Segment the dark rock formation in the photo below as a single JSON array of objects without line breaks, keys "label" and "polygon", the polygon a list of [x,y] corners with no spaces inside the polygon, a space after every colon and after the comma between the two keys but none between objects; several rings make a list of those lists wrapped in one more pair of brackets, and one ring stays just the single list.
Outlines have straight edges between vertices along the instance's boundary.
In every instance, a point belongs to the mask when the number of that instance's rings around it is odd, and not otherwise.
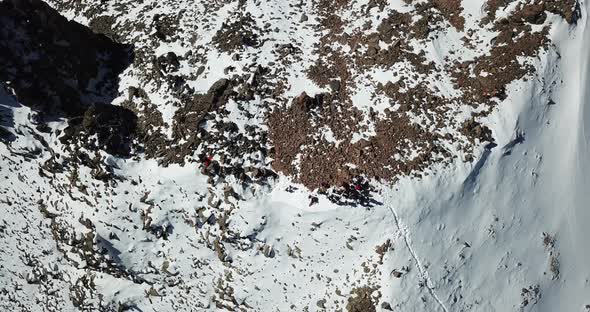
[{"label": "dark rock formation", "polygon": [[19,102],[38,111],[41,122],[64,117],[72,120],[66,136],[62,141],[75,142],[97,133],[100,146],[105,146],[108,152],[119,155],[127,155],[129,149],[125,147],[134,129],[136,121],[134,114],[124,108],[109,105],[118,93],[118,75],[132,62],[133,54],[130,46],[117,43],[103,35],[93,33],[89,28],[67,19],[40,0],[9,0],[0,3],[0,61],[3,65],[0,69],[0,79],[8,82],[15,92]]}]

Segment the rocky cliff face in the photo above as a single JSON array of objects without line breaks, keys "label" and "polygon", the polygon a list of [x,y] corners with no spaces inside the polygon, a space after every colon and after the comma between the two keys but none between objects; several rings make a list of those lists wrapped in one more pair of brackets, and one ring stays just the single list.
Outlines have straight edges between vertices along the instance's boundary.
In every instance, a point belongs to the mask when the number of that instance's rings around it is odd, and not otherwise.
[{"label": "rocky cliff face", "polygon": [[131,111],[110,104],[118,95],[119,76],[132,61],[133,52],[131,47],[114,42],[103,35],[94,33],[88,28],[75,22],[69,21],[48,5],[41,1],[3,1],[0,5],[2,28],[0,32],[0,60],[4,65],[0,71],[0,77],[15,93],[21,103],[34,109],[38,129],[47,131],[45,122],[64,117],[70,119],[70,126],[61,138],[63,142],[81,143],[89,147],[88,140],[90,136],[97,135],[96,144],[106,148],[107,152],[117,155],[128,155],[127,146],[136,124],[135,117]]},{"label": "rocky cliff face", "polygon": [[[558,0],[284,1],[120,1],[0,0],[0,174],[7,182],[1,186],[0,265],[13,268],[1,274],[0,305],[4,309],[61,311],[206,310],[251,311],[291,310],[302,311],[463,311],[551,309],[555,301],[543,301],[543,294],[560,298],[571,285],[562,266],[566,250],[557,233],[564,228],[548,226],[549,211],[506,202],[493,172],[509,165],[516,169],[503,175],[519,192],[505,191],[523,202],[535,202],[540,176],[560,166],[543,163],[544,140],[531,147],[529,134],[551,125],[552,110],[569,101],[566,50],[585,42],[586,10],[577,0]],[[529,244],[515,243],[521,227],[527,229]],[[492,190],[479,194],[481,187],[495,184]]]}]

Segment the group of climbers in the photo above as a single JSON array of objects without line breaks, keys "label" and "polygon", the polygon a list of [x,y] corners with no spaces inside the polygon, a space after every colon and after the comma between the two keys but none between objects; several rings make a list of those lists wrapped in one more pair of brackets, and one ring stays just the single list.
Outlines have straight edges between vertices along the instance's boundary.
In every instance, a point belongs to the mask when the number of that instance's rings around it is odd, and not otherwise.
[{"label": "group of climbers", "polygon": [[328,197],[331,201],[336,203],[340,205],[360,205],[364,207],[369,207],[372,202],[372,197],[371,193],[375,190],[370,184],[368,180],[361,176],[357,176],[352,179],[350,183],[343,183],[340,187],[336,188],[329,192]]},{"label": "group of climbers", "polygon": [[200,162],[199,164],[200,172],[205,175],[210,175],[208,176],[214,175],[218,172],[219,166],[218,162],[214,160],[213,156],[204,154],[200,154],[199,157]]},{"label": "group of climbers", "polygon": [[238,164],[229,164],[221,162],[215,159],[215,156],[205,153],[201,153],[198,157],[198,161],[197,168],[201,174],[208,176],[211,182],[213,182],[215,178],[219,177],[224,178],[227,176],[234,176],[241,183],[245,184],[256,183],[261,185],[268,184],[270,180],[275,180],[278,176],[274,171],[268,168],[249,166],[242,166]]},{"label": "group of climbers", "polygon": [[[361,176],[354,176],[349,183],[343,183],[340,187],[330,188],[326,185],[322,188],[330,190],[326,192],[319,192],[326,194],[328,199],[333,202],[340,205],[360,205],[364,207],[369,207],[373,201],[371,193],[375,191],[367,179]],[[214,156],[202,153],[204,154],[199,155],[199,168],[201,173],[209,176],[216,175],[220,166],[218,162],[214,160]],[[310,206],[318,203],[319,199],[315,196],[310,196]],[[258,171],[265,170],[263,169],[258,169]],[[259,174],[255,174],[257,177]]]},{"label": "group of climbers", "polygon": [[489,90],[486,88],[483,89],[482,95],[487,99],[498,98],[499,100],[503,100],[506,99],[507,95],[506,96],[506,91],[505,87],[500,88],[502,89],[493,89]]}]

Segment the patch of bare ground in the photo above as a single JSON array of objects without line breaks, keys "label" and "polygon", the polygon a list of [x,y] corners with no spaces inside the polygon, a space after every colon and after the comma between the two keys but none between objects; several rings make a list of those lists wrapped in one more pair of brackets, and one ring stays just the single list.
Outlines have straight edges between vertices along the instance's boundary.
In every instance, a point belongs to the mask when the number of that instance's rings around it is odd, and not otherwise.
[{"label": "patch of bare ground", "polygon": [[[350,133],[344,136],[345,140],[341,144],[329,143],[314,135],[317,128],[314,124],[327,120],[323,125],[341,131],[345,130],[339,118],[329,117],[339,115],[330,113],[331,98],[326,93],[312,98],[303,93],[287,108],[280,109],[269,116],[270,140],[274,143],[273,168],[291,176],[296,176],[300,182],[313,189],[328,186],[339,186],[349,182],[356,176],[365,175],[373,178],[389,180],[400,174],[406,174],[426,168],[430,161],[435,160],[440,148],[436,143],[438,135],[426,131],[411,123],[406,115],[395,112],[389,112],[387,117],[376,122],[376,135],[369,140],[363,140],[350,144]],[[418,153],[417,157],[409,158],[411,150]]]},{"label": "patch of bare ground", "polygon": [[[576,23],[580,16],[580,6],[578,0],[530,0],[525,4],[520,4],[517,10],[526,15],[528,10],[529,13],[535,11],[547,11],[561,16],[570,24]],[[482,21],[482,23],[488,23],[495,20],[497,10],[510,4],[513,1],[507,0],[488,0],[486,3],[485,8],[487,15]]]},{"label": "patch of bare ground", "polygon": [[461,12],[464,10],[461,4],[461,0],[433,0],[429,3],[431,3],[433,7],[441,11],[442,13],[452,26],[461,31],[464,30],[465,20],[463,16],[461,16]]},{"label": "patch of bare ground", "polygon": [[182,144],[178,144],[173,147],[174,152],[167,155],[166,158],[173,162],[182,162],[184,158],[197,148],[201,141],[202,135],[207,135],[206,131],[202,131],[203,122],[211,117],[210,113],[216,111],[227,102],[233,92],[231,80],[223,79],[213,84],[213,85],[206,94],[198,94],[191,96],[185,100],[184,104],[175,114],[173,128],[173,137],[175,142],[185,142]]},{"label": "patch of bare ground", "polygon": [[[269,137],[273,145],[273,168],[295,178],[312,189],[346,185],[355,177],[360,175],[392,182],[398,175],[406,175],[424,170],[431,163],[444,160],[441,155],[450,155],[443,145],[441,135],[424,129],[409,120],[410,112],[422,114],[428,111],[430,121],[441,123],[442,119],[435,120],[430,111],[444,112],[447,101],[434,95],[425,88],[420,86],[401,91],[403,81],[395,85],[379,86],[379,91],[392,99],[392,108],[386,111],[384,118],[378,118],[376,112],[370,111],[369,118],[374,123],[376,135],[367,140],[351,143],[353,133],[364,129],[359,125],[366,116],[352,105],[351,92],[355,87],[354,81],[357,76],[376,67],[388,68],[399,62],[410,63],[416,79],[436,71],[435,64],[427,62],[423,51],[416,53],[409,45],[409,39],[426,37],[430,30],[424,30],[424,23],[413,21],[411,13],[393,12],[380,23],[376,32],[368,33],[361,30],[348,35],[342,32],[343,21],[335,12],[326,10],[320,25],[329,32],[320,39],[320,44],[316,51],[321,57],[308,71],[308,77],[320,86],[330,88],[332,92],[319,95],[312,98],[303,93],[290,104],[275,110],[268,116]],[[317,130],[328,129],[338,143],[327,142]],[[333,48],[333,42],[351,47],[349,52],[345,53]],[[429,15],[429,20],[437,23],[444,20],[444,16],[439,13]],[[437,3],[442,8],[450,8],[453,4],[442,1]],[[434,3],[427,6],[419,6],[422,13],[434,7]],[[399,110],[392,109],[395,103],[402,104]],[[388,47],[383,49],[379,42],[387,43]],[[410,157],[411,151],[416,151],[415,157]]]},{"label": "patch of bare ground", "polygon": [[258,34],[259,30],[256,26],[256,23],[249,13],[246,13],[233,22],[227,23],[224,22],[220,30],[216,34],[213,39],[213,43],[217,46],[219,50],[226,52],[232,52],[236,50],[242,50],[246,47],[256,47],[261,43]]},{"label": "patch of bare ground", "polygon": [[[256,96],[270,98],[275,89],[272,82],[267,81],[268,69],[260,66],[255,66],[242,76],[236,75],[230,79],[220,79],[211,86],[207,93],[201,94],[191,90],[180,95],[179,107],[173,118],[171,128],[172,132],[171,139],[162,134],[162,129],[167,126],[163,123],[161,114],[155,109],[142,89],[133,87],[128,90],[128,98],[121,105],[138,114],[137,138],[142,142],[135,147],[137,152],[142,152],[149,158],[157,158],[160,165],[165,166],[172,164],[196,163],[195,170],[201,169],[202,173],[208,176],[210,184],[216,184],[227,176],[235,176],[242,184],[261,183],[277,176],[269,167],[265,160],[267,153],[267,134],[258,127],[246,125],[241,131],[237,125],[226,118],[229,113],[226,106],[231,99],[242,113],[251,118],[244,106]],[[245,159],[250,165],[244,166],[235,159]]]},{"label": "patch of bare ground", "polygon": [[540,50],[550,44],[548,37],[549,28],[545,27],[540,32],[533,32],[531,24],[543,23],[546,17],[545,9],[546,5],[522,5],[508,17],[495,21],[494,28],[499,33],[493,41],[493,46],[489,54],[477,58],[472,61],[464,62],[456,65],[452,73],[456,84],[464,93],[463,100],[468,103],[476,103],[483,102],[494,105],[489,99],[493,97],[505,98],[505,88],[509,83],[534,73],[534,67],[529,64],[522,64],[518,61],[518,57],[533,57],[538,56]]},{"label": "patch of bare ground", "polygon": [[556,249],[556,236],[552,235],[545,232],[543,234],[543,244],[545,249],[548,253],[548,265],[552,280],[557,280],[560,276],[560,268],[559,253]]},{"label": "patch of bare ground", "polygon": [[316,0],[315,3],[315,8],[320,11],[319,12],[324,14],[329,13],[335,12],[344,8],[353,1],[349,0]]},{"label": "patch of bare ground", "polygon": [[146,92],[140,88],[130,87],[128,90],[128,98],[120,105],[123,107],[131,111],[136,114],[137,118],[136,136],[143,144],[141,149],[145,152],[147,157],[152,158],[162,156],[163,152],[158,147],[167,145],[165,136],[162,134],[162,130],[165,125],[163,121],[161,113],[157,109],[156,105],[150,102]]},{"label": "patch of bare ground", "polygon": [[[532,65],[519,63],[519,57],[537,57],[543,48],[549,48],[548,27],[534,32],[531,24],[544,24],[548,11],[562,16],[570,23],[576,22],[576,1],[535,1],[519,6],[506,18],[495,20],[495,11],[506,5],[506,1],[490,0],[486,7],[488,15],[484,21],[493,22],[492,28],[500,34],[493,40],[491,52],[472,61],[458,62],[446,70],[427,60],[423,51],[417,51],[409,44],[410,40],[428,41],[432,39],[431,35],[447,23],[462,31],[464,27],[461,2],[457,0],[433,0],[428,2],[413,3],[416,11],[407,13],[390,11],[373,32],[366,31],[372,27],[369,23],[361,29],[346,33],[342,30],[346,22],[338,14],[338,10],[347,4],[344,0],[330,10],[324,0],[316,3],[320,13],[320,27],[325,33],[315,51],[319,56],[317,63],[308,69],[308,77],[321,87],[328,87],[332,91],[312,98],[303,93],[291,103],[274,110],[268,115],[269,137],[274,147],[272,154],[275,169],[293,177],[310,188],[344,185],[359,175],[386,181],[395,181],[399,175],[417,175],[433,163],[449,161],[453,156],[444,146],[463,140],[450,134],[440,134],[435,130],[451,126],[470,143],[460,146],[467,153],[466,161],[473,160],[472,148],[475,144],[494,141],[491,130],[479,122],[479,118],[488,114],[495,105],[506,97],[506,86],[514,80],[524,79],[535,71]],[[352,104],[351,95],[358,77],[375,68],[388,68],[402,63],[409,67],[407,77],[402,76],[397,81],[377,85],[376,92],[389,98],[391,106],[380,116],[371,110],[367,115],[375,128],[375,136],[351,144],[352,133],[364,129],[360,124],[367,117]],[[427,86],[426,77],[434,75],[440,79],[441,72],[451,76],[453,82],[462,95],[455,97],[443,97]],[[483,105],[484,110],[465,121],[449,120],[450,107],[462,104]],[[426,125],[418,125],[410,121],[410,116],[420,116],[425,119]],[[329,129],[335,142],[326,139],[323,133]],[[409,151],[416,151],[416,157],[408,157]],[[337,46],[349,46],[345,53]]]},{"label": "patch of bare ground", "polygon": [[349,312],[376,312],[376,305],[375,301],[372,297],[372,293],[377,289],[366,286],[353,289],[347,303],[346,310]]}]

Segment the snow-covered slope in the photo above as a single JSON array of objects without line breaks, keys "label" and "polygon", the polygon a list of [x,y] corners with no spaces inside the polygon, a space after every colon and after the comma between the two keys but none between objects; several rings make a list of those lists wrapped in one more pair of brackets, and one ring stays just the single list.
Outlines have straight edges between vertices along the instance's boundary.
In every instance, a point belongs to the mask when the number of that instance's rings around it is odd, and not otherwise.
[{"label": "snow-covered slope", "polygon": [[[416,253],[429,264],[428,274],[440,297],[444,297],[449,311],[460,310],[452,301],[456,298],[465,303],[462,310],[493,311],[508,311],[517,309],[520,300],[529,297],[520,290],[532,286],[539,289],[539,293],[527,308],[536,311],[584,311],[590,291],[590,270],[586,264],[589,260],[587,237],[589,233],[586,224],[590,217],[588,207],[588,168],[584,163],[588,156],[588,138],[585,133],[588,122],[588,63],[590,51],[585,19],[587,12],[575,30],[562,24],[551,31],[561,57],[547,55],[539,61],[540,77],[528,82],[513,85],[512,95],[490,118],[490,124],[496,135],[498,146],[489,151],[484,151],[476,164],[465,168],[458,167],[443,171],[430,181],[401,183],[385,202],[391,206]],[[553,236],[555,240],[547,246],[546,234]],[[549,98],[554,100],[555,105],[548,105]]]},{"label": "snow-covered slope", "polygon": [[[47,1],[53,9],[33,1],[0,0],[0,60],[7,63],[0,86],[0,269],[0,310],[34,311],[590,311],[590,207],[589,133],[590,33],[588,22],[589,3],[571,1],[534,1],[164,1]],[[44,37],[30,29],[45,23],[58,34],[36,47],[26,43]],[[109,37],[80,30],[82,26],[57,17],[61,14]],[[118,61],[132,44],[132,62]],[[70,74],[73,79],[60,83],[53,80]]]}]

